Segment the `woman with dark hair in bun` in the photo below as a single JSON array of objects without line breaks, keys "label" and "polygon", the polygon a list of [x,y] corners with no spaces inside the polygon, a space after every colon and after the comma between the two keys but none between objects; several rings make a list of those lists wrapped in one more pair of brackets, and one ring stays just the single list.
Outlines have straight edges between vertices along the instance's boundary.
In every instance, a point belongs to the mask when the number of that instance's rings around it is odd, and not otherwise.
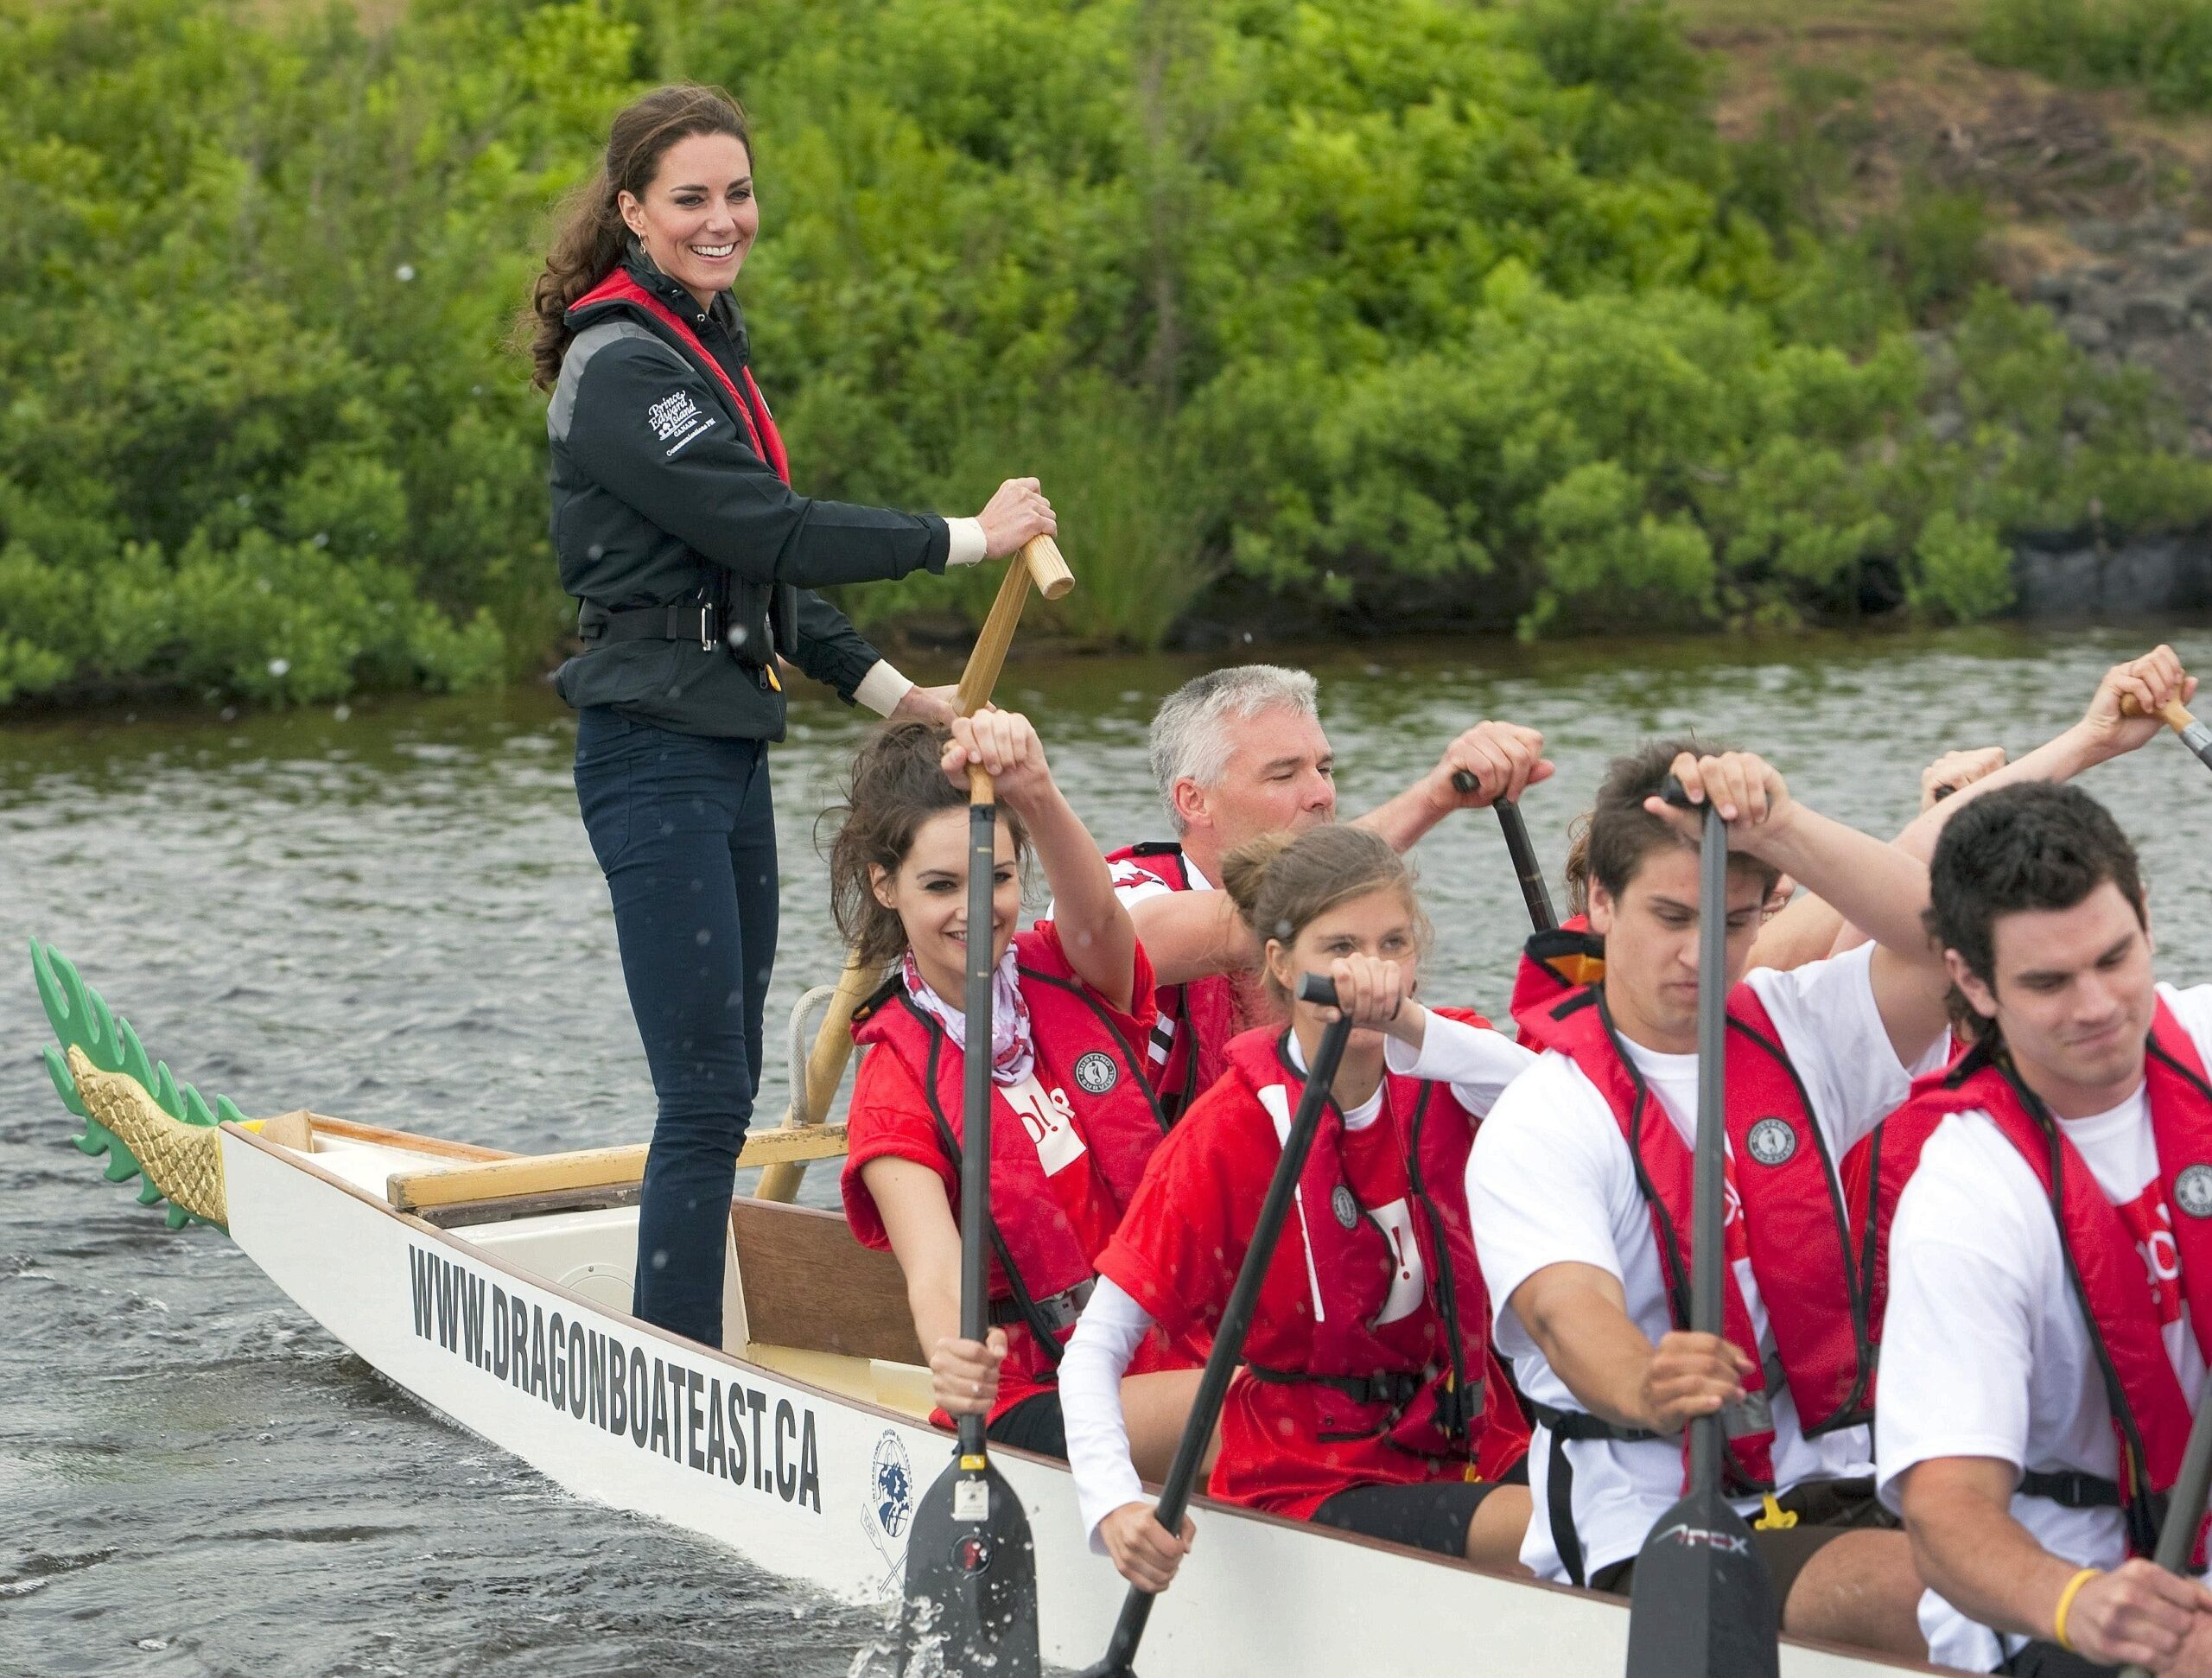
[{"label": "woman with dark hair in bun", "polygon": [[557,690],[580,712],[575,774],[580,806],[612,897],[627,988],[659,1101],[640,1207],[634,1314],[711,1345],[721,1342],[725,1234],[734,1169],[760,1079],[762,1009],[777,938],[777,861],[766,747],[785,728],[781,667],[791,665],[883,715],[942,721],[950,716],[951,690],[916,688],[811,588],[883,581],[1012,553],[1056,524],[1034,479],[1007,480],[976,518],[951,518],[812,499],[794,491],[787,453],[751,370],[747,327],[729,293],[760,227],[751,137],[744,113],[719,89],[679,85],[641,97],[614,118],[602,167],[570,204],[524,314],[536,384],[550,389],[551,534],[565,590],[578,599],[581,651],[557,672]]}]

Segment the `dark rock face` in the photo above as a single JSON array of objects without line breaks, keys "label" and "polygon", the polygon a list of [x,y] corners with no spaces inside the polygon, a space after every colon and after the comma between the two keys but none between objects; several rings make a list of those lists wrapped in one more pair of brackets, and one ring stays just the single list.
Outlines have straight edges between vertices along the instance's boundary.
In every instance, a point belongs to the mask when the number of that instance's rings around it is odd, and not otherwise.
[{"label": "dark rock face", "polygon": [[2024,535],[2016,537],[2014,574],[2018,593],[2016,610],[2023,617],[2059,620],[2196,611],[2212,607],[2212,531],[2202,530],[2138,537],[2116,544],[2084,531]]},{"label": "dark rock face", "polygon": [[2212,233],[2192,229],[2171,210],[2153,209],[2124,221],[2094,219],[2075,221],[2067,229],[2075,244],[2095,254],[2098,259],[2037,277],[2025,288],[2029,297],[2051,309],[2073,342],[2107,364],[2123,362],[2145,366],[2171,392],[2189,423],[2192,443],[2200,453],[2212,453]]}]

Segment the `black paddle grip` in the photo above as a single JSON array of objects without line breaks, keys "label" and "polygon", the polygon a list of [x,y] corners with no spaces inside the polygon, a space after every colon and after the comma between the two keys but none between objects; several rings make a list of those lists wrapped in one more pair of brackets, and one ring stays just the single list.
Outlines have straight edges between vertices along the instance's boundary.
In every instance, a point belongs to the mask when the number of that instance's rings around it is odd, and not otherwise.
[{"label": "black paddle grip", "polygon": [[1701,807],[1691,799],[1685,786],[1678,776],[1669,774],[1662,783],[1659,795],[1664,802],[1675,807],[1685,809],[1697,809]]},{"label": "black paddle grip", "polygon": [[1324,976],[1308,973],[1302,976],[1298,985],[1298,1000],[1312,1005],[1334,1007],[1338,1000],[1334,981]]}]

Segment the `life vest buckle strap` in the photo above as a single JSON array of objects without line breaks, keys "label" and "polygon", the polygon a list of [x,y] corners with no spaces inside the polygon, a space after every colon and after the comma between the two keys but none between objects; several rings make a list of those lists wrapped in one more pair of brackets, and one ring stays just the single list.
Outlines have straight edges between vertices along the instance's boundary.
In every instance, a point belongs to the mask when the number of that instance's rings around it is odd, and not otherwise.
[{"label": "life vest buckle strap", "polygon": [[1410,1403],[1426,1383],[1428,1376],[1408,1371],[1382,1371],[1366,1376],[1323,1375],[1305,1371],[1271,1369],[1249,1361],[1244,1367],[1255,1379],[1271,1384],[1319,1384],[1339,1392],[1356,1403],[1400,1408]]},{"label": "life vest buckle strap", "polygon": [[[1056,1333],[1072,1329],[1096,1289],[1096,1281],[1094,1277],[1063,1292],[1033,1300],[1033,1310]],[[991,1300],[988,1314],[989,1322],[1001,1327],[1030,1324],[1033,1320],[1016,1300],[1004,1299]]]},{"label": "life vest buckle strap", "polygon": [[1605,1440],[1622,1443],[1647,1442],[1663,1437],[1651,1431],[1615,1425],[1587,1412],[1555,1408],[1531,1398],[1524,1398],[1524,1405],[1533,1421],[1550,1431],[1556,1440],[1572,1441]]},{"label": "life vest buckle strap", "polygon": [[713,651],[718,639],[718,615],[712,601],[690,601],[671,606],[614,611],[601,609],[596,618],[580,613],[577,632],[580,639],[595,645],[636,640],[696,641],[702,651]]},{"label": "life vest buckle strap", "polygon": [[2077,1471],[2024,1471],[2014,1495],[2041,1497],[2069,1509],[2120,1508],[2123,1500],[2117,1481]]}]

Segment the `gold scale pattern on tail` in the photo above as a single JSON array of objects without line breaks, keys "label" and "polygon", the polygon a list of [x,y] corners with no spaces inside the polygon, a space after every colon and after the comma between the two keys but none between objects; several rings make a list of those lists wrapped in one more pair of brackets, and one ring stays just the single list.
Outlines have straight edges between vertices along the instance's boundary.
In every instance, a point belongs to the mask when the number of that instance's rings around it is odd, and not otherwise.
[{"label": "gold scale pattern on tail", "polygon": [[68,1066],[81,1097],[92,1115],[124,1142],[153,1184],[172,1203],[218,1225],[227,1225],[226,1188],[219,1127],[186,1124],[168,1115],[135,1078],[98,1069],[80,1048],[72,1046],[67,1052]]}]

